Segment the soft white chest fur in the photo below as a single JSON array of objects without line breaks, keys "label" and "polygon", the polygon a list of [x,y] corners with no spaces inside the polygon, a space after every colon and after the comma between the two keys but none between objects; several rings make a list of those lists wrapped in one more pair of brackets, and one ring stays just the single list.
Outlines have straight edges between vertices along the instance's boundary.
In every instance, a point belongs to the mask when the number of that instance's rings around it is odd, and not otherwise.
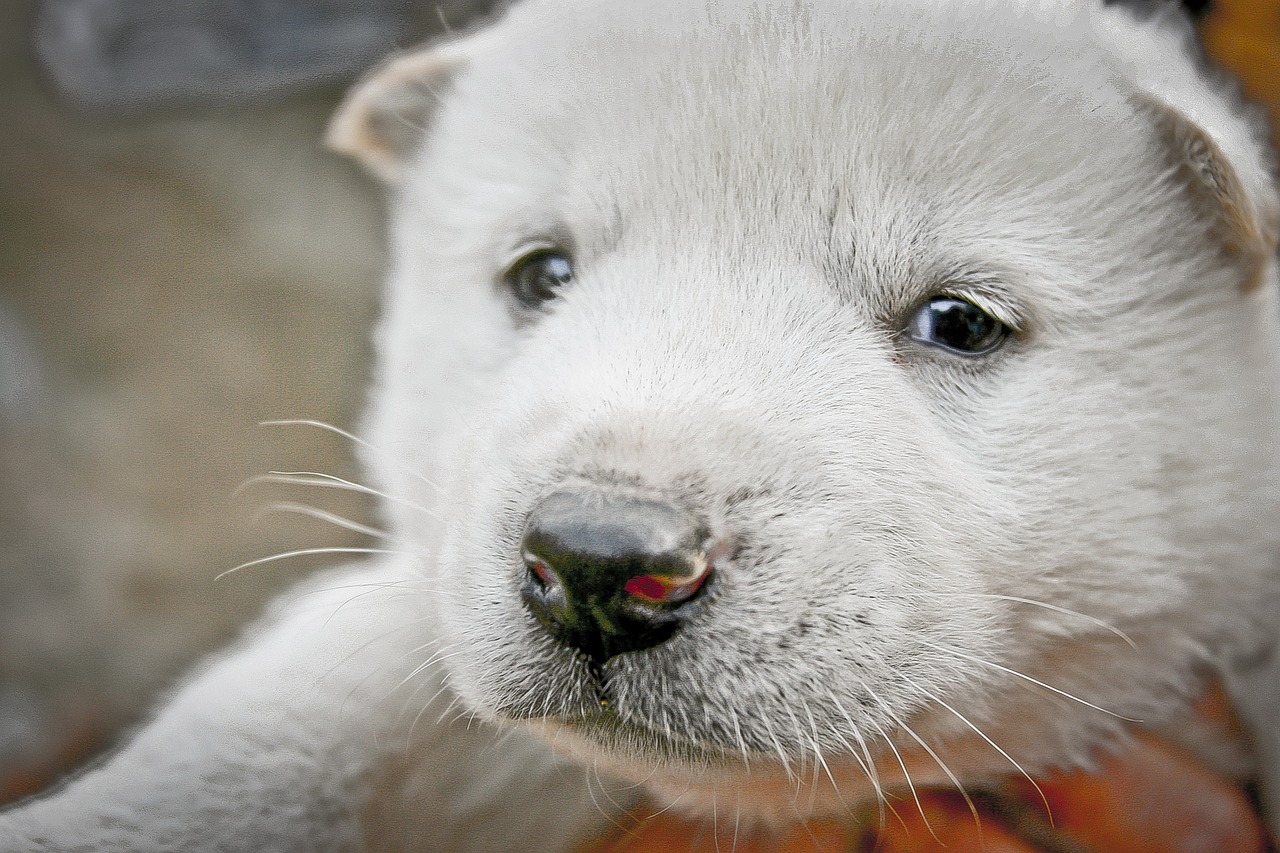
[{"label": "soft white chest fur", "polygon": [[[607,2],[530,0],[484,31],[396,60],[357,89],[335,122],[333,140],[392,184],[393,247],[365,462],[383,490],[398,557],[324,578],[292,597],[242,645],[192,679],[128,748],[52,797],[0,818],[4,850],[145,850],[564,849],[607,822],[635,780],[686,810],[776,820],[831,810],[900,782],[968,782],[1083,763],[1139,725],[1174,729],[1207,676],[1225,677],[1257,731],[1264,779],[1280,759],[1272,705],[1280,541],[1280,330],[1273,262],[1278,207],[1259,130],[1196,67],[1180,25],[1086,2]],[[670,639],[588,664],[529,610],[522,533],[535,506],[569,482],[658,496],[696,517],[718,546],[707,594]],[[976,307],[1009,332],[989,353],[963,354],[920,334],[916,317],[939,298]],[[510,288],[522,260],[550,252],[572,261],[572,277],[534,308]]]}]

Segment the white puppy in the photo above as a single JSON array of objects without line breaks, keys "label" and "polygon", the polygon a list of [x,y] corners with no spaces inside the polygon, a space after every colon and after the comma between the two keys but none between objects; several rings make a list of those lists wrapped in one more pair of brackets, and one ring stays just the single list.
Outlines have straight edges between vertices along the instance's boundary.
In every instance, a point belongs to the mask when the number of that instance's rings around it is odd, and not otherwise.
[{"label": "white puppy", "polygon": [[1140,725],[1172,731],[1218,767],[1250,772],[1192,730],[1185,708],[1216,672],[1257,728],[1263,776],[1280,766],[1274,708],[1280,501],[1280,340],[1273,258],[1279,208],[1260,128],[1196,66],[1187,29],[1171,13],[1148,19],[1090,0],[650,0],[529,0],[483,31],[396,60],[357,89],[334,122],[333,140],[392,184],[393,248],[365,461],[384,491],[396,555],[318,580],[289,599],[237,649],[206,666],[118,755],[57,793],[0,818],[0,847],[7,851],[564,850],[607,825],[641,781],[651,796],[692,812],[766,823],[839,810],[903,781],[978,784],[995,777],[1083,764]]}]

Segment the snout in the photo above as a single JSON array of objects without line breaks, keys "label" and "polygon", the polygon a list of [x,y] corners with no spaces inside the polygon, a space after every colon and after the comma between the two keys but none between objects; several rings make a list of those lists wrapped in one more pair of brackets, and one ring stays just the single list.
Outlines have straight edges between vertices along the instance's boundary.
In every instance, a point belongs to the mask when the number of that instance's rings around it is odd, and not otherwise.
[{"label": "snout", "polygon": [[718,550],[706,526],[694,514],[661,497],[594,483],[561,488],[540,499],[528,516],[522,540],[522,555],[526,572],[521,592],[526,607],[556,639],[584,654],[597,666],[619,654],[647,649],[667,641],[700,611],[713,570],[714,555]]}]

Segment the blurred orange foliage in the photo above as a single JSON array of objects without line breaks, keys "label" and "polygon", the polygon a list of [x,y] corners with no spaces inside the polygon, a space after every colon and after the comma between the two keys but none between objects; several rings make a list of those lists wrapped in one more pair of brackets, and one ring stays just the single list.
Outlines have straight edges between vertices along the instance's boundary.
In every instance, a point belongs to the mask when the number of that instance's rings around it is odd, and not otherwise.
[{"label": "blurred orange foliage", "polygon": [[1202,32],[1205,44],[1210,56],[1232,71],[1241,79],[1246,94],[1269,107],[1273,128],[1280,130],[1280,0],[1216,0],[1212,10],[1203,23]]}]

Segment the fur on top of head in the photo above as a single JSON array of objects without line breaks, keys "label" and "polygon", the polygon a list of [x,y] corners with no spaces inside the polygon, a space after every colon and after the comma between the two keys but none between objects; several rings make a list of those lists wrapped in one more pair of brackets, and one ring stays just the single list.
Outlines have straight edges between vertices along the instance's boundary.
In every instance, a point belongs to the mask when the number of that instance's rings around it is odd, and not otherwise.
[{"label": "fur on top of head", "polygon": [[[1095,0],[1053,0],[1049,2],[1012,4],[1014,9],[951,0],[947,4],[970,20],[981,21],[985,14],[999,16],[1003,25],[1011,16],[1049,15],[1055,25],[1074,17],[1073,26],[1087,27],[1130,86],[1135,103],[1146,105],[1169,132],[1174,155],[1188,162],[1191,177],[1224,212],[1226,239],[1253,256],[1274,251],[1280,222],[1280,207],[1274,197],[1269,159],[1259,156],[1260,123],[1234,98],[1223,98],[1222,80],[1211,90],[1188,23],[1169,3],[1142,17],[1130,9],[1107,9]],[[505,50],[499,23],[427,48],[408,51],[387,61],[351,92],[331,123],[327,140],[332,148],[359,161],[376,176],[391,183],[399,179],[406,159],[415,153],[429,129],[436,107],[447,95],[453,78],[466,70],[471,57]],[[548,26],[576,26],[589,5],[570,3],[536,11]],[[646,26],[663,13],[657,9],[641,13]]]}]

